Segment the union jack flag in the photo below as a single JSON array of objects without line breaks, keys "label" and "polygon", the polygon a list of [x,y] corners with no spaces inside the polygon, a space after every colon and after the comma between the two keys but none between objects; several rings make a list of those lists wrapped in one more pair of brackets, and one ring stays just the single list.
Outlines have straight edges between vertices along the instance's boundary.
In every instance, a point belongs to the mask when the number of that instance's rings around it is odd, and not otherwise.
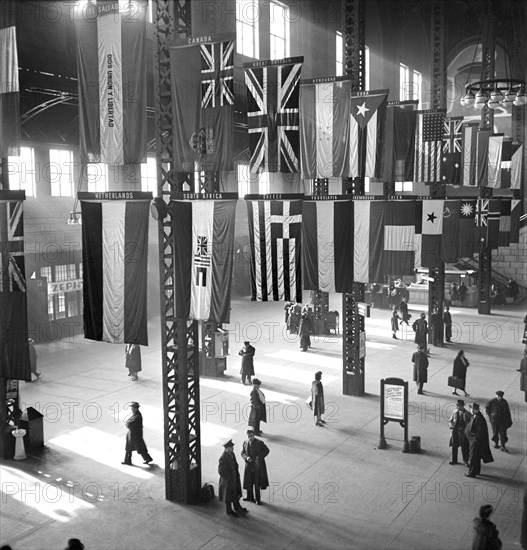
[{"label": "union jack flag", "polygon": [[194,261],[195,265],[203,266],[208,267],[211,263],[211,258],[208,249],[208,238],[205,236],[197,236],[196,251],[194,255]]},{"label": "union jack flag", "polygon": [[478,199],[477,202],[475,221],[476,226],[480,228],[487,227],[488,223],[489,205],[489,199]]},{"label": "union jack flag", "polygon": [[234,41],[225,41],[223,42],[200,44],[201,64],[201,108],[211,108],[234,104],[234,94],[233,90],[234,74]]},{"label": "union jack flag", "polygon": [[23,201],[0,202],[0,292],[26,292],[26,287],[24,261],[23,211]]},{"label": "union jack flag", "polygon": [[444,120],[444,131],[442,141],[442,161],[441,166],[442,182],[455,185],[461,185],[461,165],[462,141],[462,137],[463,117],[451,117]]},{"label": "union jack flag", "polygon": [[250,169],[254,174],[260,170],[266,172],[284,172],[295,173],[299,171],[299,81],[303,57],[261,62],[244,64],[248,98],[248,120],[251,157]]},{"label": "union jack flag", "polygon": [[443,153],[461,153],[462,147],[462,134],[461,132],[464,119],[463,117],[453,117],[445,119],[444,124],[443,147]]}]

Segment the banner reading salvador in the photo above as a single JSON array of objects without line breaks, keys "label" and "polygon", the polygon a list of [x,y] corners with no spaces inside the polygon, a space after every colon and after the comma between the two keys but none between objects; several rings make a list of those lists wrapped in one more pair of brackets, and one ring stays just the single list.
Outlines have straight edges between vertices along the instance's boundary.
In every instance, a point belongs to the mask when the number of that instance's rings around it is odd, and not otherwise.
[{"label": "banner reading salvador", "polygon": [[150,200],[112,200],[96,202],[81,201],[82,222],[83,289],[84,311],[84,334],[87,339],[117,343],[133,343],[141,345],[148,345],[147,327],[147,279],[148,229],[150,205]]},{"label": "banner reading salvador", "polygon": [[101,163],[112,165],[135,164],[145,162],[146,156],[146,0],[136,0],[123,4],[116,0],[97,0],[96,4],[87,4],[76,18],[79,109],[80,146],[82,162]]},{"label": "banner reading salvador", "polygon": [[172,201],[175,238],[174,261],[176,304],[176,314],[177,318],[200,320],[214,320],[219,323],[228,323],[230,315],[230,303],[233,262],[234,233],[236,200],[196,200],[192,201]]},{"label": "banner reading salvador", "polygon": [[304,200],[302,212],[302,246],[304,290],[320,290],[326,292],[351,292],[353,281],[353,262],[349,260],[353,257],[353,201],[349,200],[339,201],[330,201]]}]

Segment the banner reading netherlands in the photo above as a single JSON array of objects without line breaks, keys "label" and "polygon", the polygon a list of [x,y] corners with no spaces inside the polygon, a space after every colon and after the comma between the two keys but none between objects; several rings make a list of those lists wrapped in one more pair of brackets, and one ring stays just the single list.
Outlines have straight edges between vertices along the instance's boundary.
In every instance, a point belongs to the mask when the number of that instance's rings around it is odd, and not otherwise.
[{"label": "banner reading netherlands", "polygon": [[81,200],[82,224],[83,288],[84,312],[84,334],[87,339],[117,343],[133,343],[141,345],[148,345],[147,325],[147,282],[148,228],[150,205],[150,200],[115,200],[92,202]]},{"label": "banner reading netherlands", "polygon": [[82,162],[116,165],[144,163],[146,155],[146,0],[138,0],[123,4],[116,0],[97,0],[96,4],[87,4],[76,18],[79,104],[80,143]]},{"label": "banner reading netherlands", "polygon": [[172,201],[171,205],[173,209],[174,231],[177,237],[174,249],[176,308],[177,318],[200,320],[214,320],[219,323],[228,323],[230,315],[230,304],[233,262],[234,233],[236,205],[236,200],[196,200],[192,201]]}]

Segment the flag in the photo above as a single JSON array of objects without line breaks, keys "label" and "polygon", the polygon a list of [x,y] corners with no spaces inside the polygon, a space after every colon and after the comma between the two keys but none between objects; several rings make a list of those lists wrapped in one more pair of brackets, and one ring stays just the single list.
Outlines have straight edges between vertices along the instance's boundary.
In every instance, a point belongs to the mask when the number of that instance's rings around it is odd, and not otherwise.
[{"label": "flag", "polygon": [[476,237],[476,200],[460,200],[459,223],[459,258],[471,257],[478,250],[479,244],[475,246],[478,241]]},{"label": "flag", "polygon": [[361,237],[354,240],[354,254],[353,258],[354,266],[354,278],[355,282],[368,283],[383,281],[385,274],[382,269],[382,259],[384,248],[384,230],[387,201],[379,201],[361,200],[359,201],[354,201],[354,234]]},{"label": "flag", "polygon": [[466,123],[462,125],[462,143],[463,147],[462,154],[462,175],[461,184],[464,186],[476,186],[477,150],[477,135],[479,124],[477,123]]},{"label": "flag", "polygon": [[415,146],[415,137],[418,100],[401,102],[389,102],[386,111],[386,123],[385,127],[382,178],[384,182],[388,183],[396,181],[412,181]]},{"label": "flag", "polygon": [[511,138],[504,138],[502,145],[501,157],[500,166],[500,187],[509,189],[511,186],[511,160],[513,143]]},{"label": "flag", "polygon": [[417,111],[418,115],[415,152],[414,181],[419,182],[432,183],[441,181],[441,175],[442,143],[444,127],[445,109],[433,111],[429,110],[423,111]]},{"label": "flag", "polygon": [[499,223],[499,230],[498,245],[507,247],[510,243],[511,235],[511,199],[502,199],[501,201]]},{"label": "flag", "polygon": [[302,201],[298,200],[281,200],[263,201],[247,201],[251,253],[252,301],[276,301],[280,300],[302,302],[301,265],[301,245]]},{"label": "flag", "polygon": [[488,169],[489,165],[488,161],[489,157],[489,143],[491,132],[491,130],[486,128],[479,128],[477,135],[477,163],[476,168],[477,186],[482,187],[486,187],[489,183],[489,171]]},{"label": "flag", "polygon": [[511,199],[511,219],[510,242],[513,243],[518,243],[519,241],[520,220],[522,212],[522,201],[518,199]]},{"label": "flag", "polygon": [[463,117],[452,117],[444,119],[444,131],[442,145],[442,163],[441,168],[442,178],[442,182],[448,184],[457,185],[461,185],[461,169],[462,143],[462,139]]},{"label": "flag", "polygon": [[476,205],[475,226],[475,251],[479,252],[482,242],[487,240],[487,235],[488,220],[489,206],[489,199],[477,199]]},{"label": "flag", "polygon": [[[387,201],[384,220],[383,237],[382,270],[384,274],[397,275],[397,276],[408,275],[414,275],[415,265],[415,229],[416,201]],[[357,238],[363,238],[358,235]]]},{"label": "flag", "polygon": [[519,143],[513,143],[511,151],[511,178],[510,189],[521,189],[522,173],[523,146],[524,145]]},{"label": "flag", "polygon": [[350,177],[375,177],[380,178],[382,174],[382,162],[384,130],[386,114],[386,103],[388,91],[384,90],[362,92],[358,95],[352,96],[350,100],[349,131],[349,171]]},{"label": "flag", "polygon": [[489,200],[489,207],[487,219],[487,244],[490,248],[494,249],[498,249],[499,237],[500,220],[501,210],[501,199],[494,198]]},{"label": "flag", "polygon": [[456,263],[461,256],[459,244],[460,222],[460,200],[445,200],[443,214],[442,254],[442,258],[445,263]]},{"label": "flag", "polygon": [[82,221],[83,296],[84,304],[84,335],[88,339],[113,343],[133,343],[141,345],[148,345],[147,328],[147,277],[148,233],[150,200],[110,200],[108,201],[81,201]]},{"label": "flag", "polygon": [[422,213],[421,230],[422,234],[421,245],[421,266],[431,268],[439,267],[442,261],[442,244],[443,222],[444,200],[422,200]]},{"label": "flag", "polygon": [[502,134],[493,134],[489,136],[488,151],[488,187],[497,188],[501,188],[501,163],[503,147],[504,135]]},{"label": "flag", "polygon": [[174,250],[176,305],[176,317],[184,319],[207,320],[211,319],[219,323],[228,323],[230,318],[231,288],[233,265],[234,234],[236,201],[230,200],[197,200],[193,201],[175,201],[171,203],[173,207],[174,232],[177,237]]},{"label": "flag", "polygon": [[353,256],[353,201],[305,201],[302,206],[302,242],[303,274],[304,290],[320,290],[326,292],[351,292],[353,281],[353,264],[350,260]]},{"label": "flag", "polygon": [[9,26],[0,29],[0,143],[0,158],[4,158],[10,156],[19,156],[20,152],[20,127],[18,57],[17,53],[16,26]]},{"label": "flag", "polygon": [[0,339],[0,378],[23,380],[31,380],[31,374],[29,362],[27,319],[27,300],[24,259],[23,202],[19,200],[6,200],[10,191],[0,191]]},{"label": "flag", "polygon": [[213,41],[198,44],[186,39],[175,41],[170,51],[173,103],[174,159],[174,171],[179,172],[195,172],[195,162],[199,162],[201,170],[212,171],[228,171],[233,169],[234,111],[234,40],[230,34]]},{"label": "flag", "polygon": [[299,82],[303,56],[281,60],[260,61],[244,64],[248,104],[247,110],[249,134],[249,143],[251,154],[250,170],[254,173],[259,171],[295,173],[299,171]]},{"label": "flag", "polygon": [[334,177],[349,177],[347,155],[349,148],[349,113],[351,93],[351,77],[342,77],[334,82],[316,83],[300,83],[300,135],[301,179],[308,179]]}]

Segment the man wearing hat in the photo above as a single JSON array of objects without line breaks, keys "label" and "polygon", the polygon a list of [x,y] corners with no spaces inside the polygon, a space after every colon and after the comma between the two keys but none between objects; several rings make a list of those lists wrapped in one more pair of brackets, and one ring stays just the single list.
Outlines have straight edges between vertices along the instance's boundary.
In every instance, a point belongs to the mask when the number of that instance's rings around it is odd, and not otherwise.
[{"label": "man wearing hat", "polygon": [[415,332],[415,336],[414,341],[419,347],[424,349],[426,354],[427,346],[428,324],[426,318],[426,314],[421,312],[420,318],[413,323],[412,328]]},{"label": "man wearing hat", "polygon": [[472,550],[500,550],[502,547],[502,542],[499,538],[499,532],[497,529],[495,524],[489,520],[489,518],[493,511],[493,506],[488,504],[480,507],[479,512],[479,516],[473,520],[474,533]]},{"label": "man wearing hat", "polygon": [[219,482],[219,501],[225,503],[227,515],[231,515],[238,518],[239,513],[246,513],[248,510],[240,506],[239,500],[242,495],[241,483],[238,464],[234,452],[234,444],[231,438],[223,444],[224,450],[219,460],[218,473],[220,477]]},{"label": "man wearing hat", "polygon": [[248,440],[244,441],[241,455],[245,462],[243,487],[247,492],[247,497],[243,499],[244,501],[255,502],[258,506],[261,500],[260,493],[261,489],[266,489],[269,485],[265,457],[269,454],[269,450],[263,441],[256,438],[253,430],[249,429],[247,433]]},{"label": "man wearing hat", "polygon": [[465,476],[468,477],[475,477],[480,474],[481,468],[481,460],[485,463],[493,462],[493,459],[489,444],[488,427],[485,419],[480,411],[480,407],[478,403],[473,403],[471,406],[473,416],[467,426],[465,431],[469,444],[469,469]]},{"label": "man wearing hat", "polygon": [[500,448],[499,442],[501,442],[501,450],[505,452],[509,452],[506,446],[508,440],[507,433],[507,429],[511,427],[513,423],[508,402],[503,398],[504,392],[500,390],[495,392],[497,397],[490,400],[485,409],[490,420],[493,434],[492,438],[495,448]]},{"label": "man wearing hat", "polygon": [[427,371],[429,364],[429,362],[426,351],[426,346],[418,346],[418,351],[414,352],[411,359],[413,363],[413,379],[416,383],[417,387],[417,394],[423,394],[423,387],[427,380]]},{"label": "man wearing hat", "polygon": [[266,422],[267,418],[266,413],[266,406],[265,397],[260,388],[261,382],[257,377],[252,380],[253,388],[250,394],[250,399],[251,407],[248,424],[254,431],[255,435],[259,436],[263,435],[260,428],[260,422]]},{"label": "man wearing hat", "polygon": [[453,465],[458,464],[458,448],[461,447],[463,461],[468,467],[469,453],[469,444],[465,434],[465,429],[471,418],[470,412],[465,409],[463,400],[459,399],[456,404],[456,408],[452,414],[449,421],[451,432],[450,445],[452,448],[452,460],[448,464]]},{"label": "man wearing hat", "polygon": [[254,376],[254,365],[253,358],[255,354],[255,348],[251,345],[249,341],[245,341],[243,348],[239,351],[239,355],[242,356],[242,361],[240,373],[241,375],[241,382],[245,385],[246,377],[251,385],[251,377]]},{"label": "man wearing hat", "polygon": [[136,402],[131,402],[131,415],[125,420],[125,424],[128,430],[126,438],[125,455],[124,461],[121,463],[127,465],[132,465],[131,457],[134,450],[140,454],[144,460],[144,464],[148,464],[154,460],[149,454],[143,438],[143,422],[142,415],[139,410],[140,405]]}]

